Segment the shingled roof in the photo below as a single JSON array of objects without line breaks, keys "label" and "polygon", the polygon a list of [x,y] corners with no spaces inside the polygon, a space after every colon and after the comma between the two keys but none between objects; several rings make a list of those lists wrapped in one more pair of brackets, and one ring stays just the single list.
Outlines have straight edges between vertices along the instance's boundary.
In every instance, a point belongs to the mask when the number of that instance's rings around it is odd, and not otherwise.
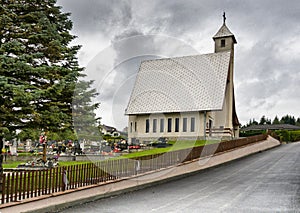
[{"label": "shingled roof", "polygon": [[131,96],[126,111],[126,115],[135,114],[163,113],[174,112],[203,111],[214,110],[221,110],[224,102],[227,78],[230,61],[230,51],[228,52],[214,53],[208,54],[171,58],[142,61]]}]

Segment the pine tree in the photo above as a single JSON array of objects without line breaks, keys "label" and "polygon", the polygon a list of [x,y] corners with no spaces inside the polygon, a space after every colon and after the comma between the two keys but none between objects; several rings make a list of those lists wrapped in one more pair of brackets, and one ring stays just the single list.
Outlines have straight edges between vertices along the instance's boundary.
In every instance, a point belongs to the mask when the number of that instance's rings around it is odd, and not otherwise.
[{"label": "pine tree", "polygon": [[82,139],[89,139],[89,137],[98,135],[100,138],[100,134],[98,126],[100,125],[100,118],[96,118],[96,113],[93,111],[99,107],[99,103],[92,103],[93,98],[95,98],[98,94],[95,89],[89,89],[93,83],[93,81],[86,81],[80,80],[77,84],[74,94],[73,99],[73,115],[74,127],[79,140]]},{"label": "pine tree", "polygon": [[265,116],[263,115],[260,120],[259,124],[262,125],[266,124],[267,122],[267,120]]},{"label": "pine tree", "polygon": [[[69,19],[70,13],[61,13],[61,8],[56,5],[56,0],[1,0],[0,11],[0,91],[1,95],[0,104],[0,143],[2,143],[2,137],[9,132],[13,132],[18,129],[41,129],[54,132],[73,128],[72,111],[72,104],[74,92],[78,78],[82,76],[81,72],[83,68],[79,67],[76,55],[81,46],[70,46],[70,42],[76,37],[70,34],[72,27],[72,23]],[[84,94],[93,96],[93,90]],[[93,104],[92,108],[97,106]]]},{"label": "pine tree", "polygon": [[277,114],[272,122],[272,124],[280,124],[280,122],[278,117]]},{"label": "pine tree", "polygon": [[294,116],[293,116],[288,115],[284,116],[281,118],[280,123],[284,124],[288,124],[295,125],[296,124],[296,120]]},{"label": "pine tree", "polygon": [[69,44],[75,37],[69,33],[72,27],[72,23],[68,18],[69,14],[61,13],[60,7],[55,6],[56,0],[41,1],[39,0],[25,1],[21,0],[9,1],[2,1],[0,16],[1,17],[0,50],[0,76],[1,92],[2,96],[1,101],[1,127],[6,127],[10,130],[15,129],[19,129],[24,127],[41,128],[53,130],[57,130],[71,125],[71,107],[73,91],[75,87],[76,81],[82,70],[78,65],[76,54],[80,46],[69,47]]},{"label": "pine tree", "polygon": [[296,125],[299,126],[300,126],[300,117],[299,117],[296,122]]}]

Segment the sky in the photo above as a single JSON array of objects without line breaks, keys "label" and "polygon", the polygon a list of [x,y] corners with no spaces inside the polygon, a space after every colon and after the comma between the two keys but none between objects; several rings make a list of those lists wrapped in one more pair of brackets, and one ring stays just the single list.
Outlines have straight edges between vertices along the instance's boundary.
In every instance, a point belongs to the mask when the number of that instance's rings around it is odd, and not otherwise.
[{"label": "sky", "polygon": [[214,52],[214,43],[212,38],[223,24],[222,14],[226,12],[226,25],[236,37],[234,75],[236,110],[241,124],[246,124],[249,120],[254,118],[258,121],[264,115],[272,120],[276,115],[280,118],[287,114],[300,118],[300,23],[300,4],[298,0],[208,0],[154,0],[150,1],[142,0],[58,0],[57,4],[62,6],[63,12],[71,12],[70,18],[73,22],[73,29],[71,33],[77,36],[71,45],[83,45],[78,54],[79,64],[84,67],[88,79],[94,80],[94,86],[100,94],[95,101],[102,103],[97,111],[97,115],[102,117],[102,124],[114,126],[121,130],[128,125],[125,113],[141,60],[170,57],[210,53]]}]

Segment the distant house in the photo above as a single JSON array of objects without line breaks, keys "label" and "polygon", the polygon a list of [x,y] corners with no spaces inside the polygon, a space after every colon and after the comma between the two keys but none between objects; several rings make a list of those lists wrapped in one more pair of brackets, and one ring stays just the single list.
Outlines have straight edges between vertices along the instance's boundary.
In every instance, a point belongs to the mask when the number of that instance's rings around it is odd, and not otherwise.
[{"label": "distant house", "polygon": [[225,16],[224,23],[213,38],[215,45],[215,52],[208,54],[187,56],[143,61],[140,66],[132,93],[125,114],[129,116],[128,131],[128,135],[129,143],[137,140],[141,142],[145,143],[155,140],[160,137],[164,137],[172,139],[194,139],[210,137],[227,137],[231,138],[239,136],[239,123],[236,112],[235,105],[233,74],[234,68],[234,46],[237,42],[235,37],[228,28],[225,23]]},{"label": "distant house", "polygon": [[273,130],[300,130],[300,126],[297,126],[289,124],[272,124],[274,125],[268,124],[264,124],[266,125],[252,125],[248,127],[247,127],[241,129],[242,132],[253,131],[261,131],[266,130],[264,131]]},{"label": "distant house", "polygon": [[101,126],[100,124],[101,132],[103,135],[110,135],[114,137],[117,137],[121,135],[119,131],[116,131],[118,130],[114,127],[109,126],[102,124]]}]

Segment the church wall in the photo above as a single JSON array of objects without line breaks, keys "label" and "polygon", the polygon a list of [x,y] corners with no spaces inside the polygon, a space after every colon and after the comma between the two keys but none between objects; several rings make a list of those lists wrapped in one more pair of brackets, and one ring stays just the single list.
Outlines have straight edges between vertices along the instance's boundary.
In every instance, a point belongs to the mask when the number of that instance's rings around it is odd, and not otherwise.
[{"label": "church wall", "polygon": [[[144,142],[148,143],[156,140],[160,137],[164,137],[173,140],[178,138],[184,140],[186,139],[195,140],[200,137],[203,138],[204,136],[204,112],[184,112],[182,113],[174,113],[158,114],[136,115],[130,115],[129,118],[128,129],[128,133],[129,143],[132,143],[132,138],[137,139],[142,143]],[[168,119],[171,119],[171,132],[168,131]],[[161,133],[161,119],[164,119],[163,130]],[[176,119],[178,119],[179,123],[177,131],[176,130]],[[156,122],[156,127],[154,131],[153,127],[154,125],[153,121]],[[146,126],[148,121],[149,122],[148,133]],[[194,122],[192,121],[194,118]]]}]

